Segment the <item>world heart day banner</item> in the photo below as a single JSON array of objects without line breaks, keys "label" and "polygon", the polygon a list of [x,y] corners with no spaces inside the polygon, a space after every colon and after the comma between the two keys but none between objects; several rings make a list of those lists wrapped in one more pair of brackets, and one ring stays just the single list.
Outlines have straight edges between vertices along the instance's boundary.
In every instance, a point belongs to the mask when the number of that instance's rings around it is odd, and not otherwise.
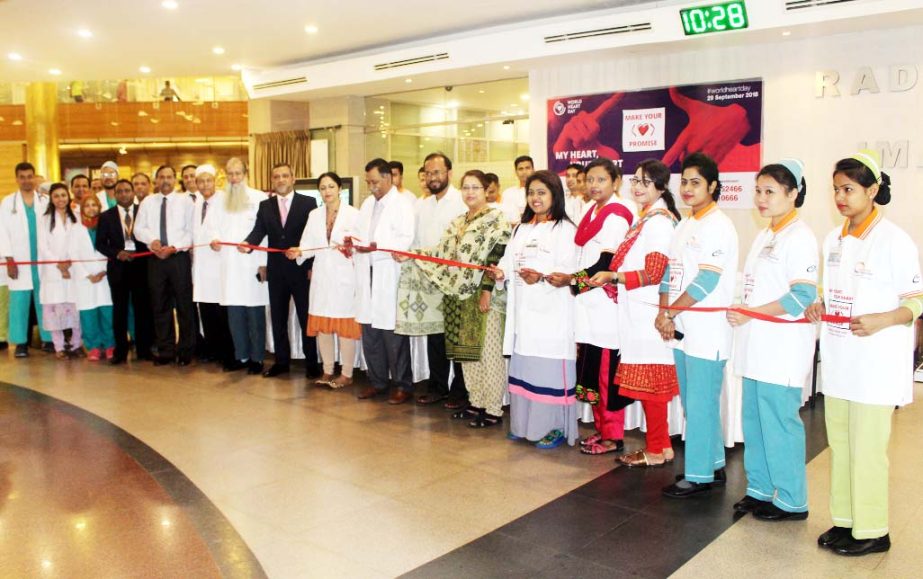
[{"label": "world heart day banner", "polygon": [[624,173],[622,195],[629,194],[628,179],[641,161],[651,158],[660,159],[672,169],[671,189],[678,196],[681,161],[690,154],[701,151],[718,161],[722,191],[719,205],[725,208],[752,209],[755,176],[761,165],[761,137],[763,84],[761,78],[706,84],[679,86],[645,90],[555,98],[548,101],[548,150],[549,168],[561,175],[570,163],[586,164],[598,157],[609,158],[620,164]]}]

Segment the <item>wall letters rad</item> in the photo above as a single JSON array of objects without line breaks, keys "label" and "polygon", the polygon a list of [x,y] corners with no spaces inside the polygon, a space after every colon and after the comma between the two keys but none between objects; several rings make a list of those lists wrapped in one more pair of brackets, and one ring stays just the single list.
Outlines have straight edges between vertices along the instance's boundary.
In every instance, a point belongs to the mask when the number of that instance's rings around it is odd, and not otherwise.
[{"label": "wall letters rad", "polygon": [[825,70],[817,72],[815,78],[815,97],[820,98],[841,96],[841,88],[848,91],[849,96],[856,96],[863,93],[876,94],[880,92],[883,85],[888,92],[904,92],[912,89],[918,84],[918,69],[916,65],[893,65],[888,68],[887,76],[880,72],[878,77],[872,67],[864,66],[857,69],[853,74],[851,79],[842,79],[840,73],[835,70]]}]

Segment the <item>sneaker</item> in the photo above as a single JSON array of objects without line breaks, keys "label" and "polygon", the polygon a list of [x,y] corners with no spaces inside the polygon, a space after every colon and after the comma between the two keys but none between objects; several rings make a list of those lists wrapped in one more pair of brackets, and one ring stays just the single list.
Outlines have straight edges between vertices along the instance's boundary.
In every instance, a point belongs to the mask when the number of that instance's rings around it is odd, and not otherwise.
[{"label": "sneaker", "polygon": [[106,359],[110,359],[114,358],[115,354],[115,347],[108,347],[110,348],[106,348],[105,353]]},{"label": "sneaker", "polygon": [[86,358],[90,361],[100,361],[101,355],[101,351],[97,348],[92,348],[88,353]]},{"label": "sneaker", "polygon": [[25,358],[29,356],[28,348],[27,344],[19,344],[15,346],[15,350],[14,357],[17,358]]}]

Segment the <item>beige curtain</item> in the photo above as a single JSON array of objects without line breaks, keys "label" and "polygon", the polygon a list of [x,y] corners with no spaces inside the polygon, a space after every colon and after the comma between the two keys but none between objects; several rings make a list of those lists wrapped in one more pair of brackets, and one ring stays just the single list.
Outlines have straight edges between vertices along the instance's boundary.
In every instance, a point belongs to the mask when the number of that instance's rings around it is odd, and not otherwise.
[{"label": "beige curtain", "polygon": [[310,136],[308,130],[300,130],[257,134],[251,136],[251,144],[254,154],[253,163],[250,169],[250,185],[255,188],[266,191],[271,190],[271,168],[278,163],[288,163],[292,167],[295,178],[304,178],[309,176],[310,158]]}]

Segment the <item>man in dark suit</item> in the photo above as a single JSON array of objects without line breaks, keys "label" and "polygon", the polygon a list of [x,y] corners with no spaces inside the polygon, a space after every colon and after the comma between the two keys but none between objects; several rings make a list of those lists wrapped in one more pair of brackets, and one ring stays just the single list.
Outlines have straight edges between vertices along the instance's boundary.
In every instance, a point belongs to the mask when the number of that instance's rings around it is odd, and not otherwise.
[{"label": "man in dark suit", "polygon": [[115,185],[116,205],[100,215],[97,231],[96,249],[111,260],[107,263],[107,277],[113,301],[113,327],[116,344],[114,357],[109,362],[114,365],[124,363],[128,355],[128,322],[129,300],[133,305],[135,316],[135,338],[136,354],[139,359],[150,359],[153,336],[153,324],[147,274],[146,258],[134,259],[134,253],[148,251],[146,246],[134,237],[134,224],[138,209],[134,202],[132,183],[122,178]]},{"label": "man in dark suit", "polygon": [[[290,300],[294,300],[296,312],[301,328],[303,349],[306,359],[306,374],[310,379],[321,375],[317,359],[316,338],[306,336],[308,312],[309,276],[314,260],[306,260],[300,267],[295,261],[287,259],[284,253],[270,252],[267,261],[267,274],[272,330],[275,353],[275,363],[262,374],[267,378],[289,373],[291,349],[288,333],[289,307]],[[244,242],[251,245],[262,245],[268,237],[268,247],[276,249],[288,249],[299,245],[310,212],[318,207],[314,198],[294,193],[294,178],[292,169],[288,164],[282,163],[272,167],[272,182],[275,195],[260,203],[253,229]],[[241,247],[240,252],[248,253],[253,250]]]}]

